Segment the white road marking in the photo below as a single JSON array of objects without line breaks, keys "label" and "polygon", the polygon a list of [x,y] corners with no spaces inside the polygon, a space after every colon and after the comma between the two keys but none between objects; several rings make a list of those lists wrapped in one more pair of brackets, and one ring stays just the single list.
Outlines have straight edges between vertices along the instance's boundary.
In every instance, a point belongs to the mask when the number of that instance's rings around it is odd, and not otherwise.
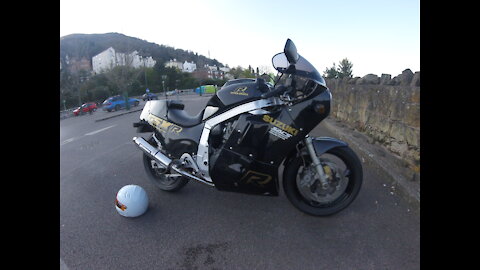
[{"label": "white road marking", "polygon": [[70,142],[71,142],[77,138],[71,138],[69,139],[68,139],[60,143],[60,147],[61,146]]},{"label": "white road marking", "polygon": [[103,128],[99,130],[84,134],[87,136],[92,135],[93,135],[108,129],[113,127],[117,125],[111,125],[113,126],[108,126],[110,127]]},{"label": "white road marking", "polygon": [[[93,135],[106,130],[115,126],[117,125],[113,125],[88,133],[87,132],[84,136],[87,136]],[[67,139],[60,143],[60,146],[62,146],[73,141],[78,139],[82,137],[84,137],[82,136],[80,137],[75,137]]]}]

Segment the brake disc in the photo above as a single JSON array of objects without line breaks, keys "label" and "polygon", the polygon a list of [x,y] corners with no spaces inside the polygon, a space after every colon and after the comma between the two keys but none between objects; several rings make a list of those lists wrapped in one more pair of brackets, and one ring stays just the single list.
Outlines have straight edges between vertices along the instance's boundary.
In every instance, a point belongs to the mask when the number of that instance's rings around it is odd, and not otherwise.
[{"label": "brake disc", "polygon": [[348,183],[348,179],[345,175],[345,172],[338,168],[335,163],[327,159],[321,159],[322,166],[327,177],[328,185],[327,189],[323,189],[319,177],[313,164],[303,168],[302,172],[300,172],[297,178],[297,186],[301,194],[305,199],[319,203],[325,204],[333,201],[342,195],[345,191]]}]

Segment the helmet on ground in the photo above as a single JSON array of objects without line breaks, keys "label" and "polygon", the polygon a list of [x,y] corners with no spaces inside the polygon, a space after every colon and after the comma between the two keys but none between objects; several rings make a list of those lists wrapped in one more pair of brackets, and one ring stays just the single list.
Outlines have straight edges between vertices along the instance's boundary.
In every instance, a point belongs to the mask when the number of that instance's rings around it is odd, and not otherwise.
[{"label": "helmet on ground", "polygon": [[146,191],[141,187],[137,185],[126,185],[119,190],[116,197],[115,204],[116,209],[119,214],[126,217],[136,217],[142,215],[147,210],[148,206],[148,197]]}]

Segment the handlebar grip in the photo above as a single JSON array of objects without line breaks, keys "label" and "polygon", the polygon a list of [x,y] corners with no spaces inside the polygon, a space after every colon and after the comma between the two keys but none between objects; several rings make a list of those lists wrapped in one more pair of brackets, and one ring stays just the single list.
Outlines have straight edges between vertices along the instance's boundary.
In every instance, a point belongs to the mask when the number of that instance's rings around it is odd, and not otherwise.
[{"label": "handlebar grip", "polygon": [[283,93],[287,88],[284,86],[282,85],[280,86],[274,90],[263,94],[261,96],[262,99],[264,99]]}]

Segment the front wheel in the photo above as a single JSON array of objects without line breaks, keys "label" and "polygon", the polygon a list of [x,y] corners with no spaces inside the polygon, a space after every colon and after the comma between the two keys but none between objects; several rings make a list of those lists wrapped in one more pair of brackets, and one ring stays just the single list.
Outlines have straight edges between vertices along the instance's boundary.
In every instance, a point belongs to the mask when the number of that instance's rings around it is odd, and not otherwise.
[{"label": "front wheel", "polygon": [[358,194],[362,185],[363,175],[361,163],[356,154],[348,147],[336,147],[319,156],[321,164],[328,179],[328,187],[323,189],[314,165],[308,155],[298,156],[292,160],[285,170],[283,182],[283,187],[286,195],[290,202],[298,209],[308,214],[316,216],[328,216],[339,212],[351,204]]}]

